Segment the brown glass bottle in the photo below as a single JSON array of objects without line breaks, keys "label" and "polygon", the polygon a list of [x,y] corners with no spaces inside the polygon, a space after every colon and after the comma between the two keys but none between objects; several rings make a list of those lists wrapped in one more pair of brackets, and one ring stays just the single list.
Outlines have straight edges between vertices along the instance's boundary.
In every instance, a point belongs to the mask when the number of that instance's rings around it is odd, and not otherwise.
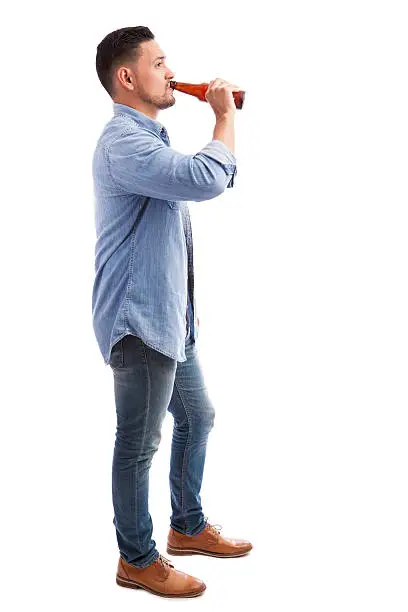
[{"label": "brown glass bottle", "polygon": [[[200,100],[206,102],[205,94],[208,88],[209,83],[194,84],[174,81],[170,81],[170,86],[176,90],[196,97]],[[236,108],[238,109],[242,109],[244,101],[245,95],[245,91],[236,91],[232,92]]]}]

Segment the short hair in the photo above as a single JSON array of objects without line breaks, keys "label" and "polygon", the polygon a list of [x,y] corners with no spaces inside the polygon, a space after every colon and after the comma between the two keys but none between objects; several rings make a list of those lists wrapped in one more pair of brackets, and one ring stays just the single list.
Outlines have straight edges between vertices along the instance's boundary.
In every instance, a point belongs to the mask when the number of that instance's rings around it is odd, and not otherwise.
[{"label": "short hair", "polygon": [[138,48],[142,42],[149,40],[153,40],[154,36],[150,29],[144,26],[138,26],[134,27],[127,27],[116,30],[108,34],[97,46],[96,61],[96,70],[100,81],[102,85],[111,97],[114,93],[114,85],[113,78],[115,69],[123,63],[137,60],[139,56]]}]

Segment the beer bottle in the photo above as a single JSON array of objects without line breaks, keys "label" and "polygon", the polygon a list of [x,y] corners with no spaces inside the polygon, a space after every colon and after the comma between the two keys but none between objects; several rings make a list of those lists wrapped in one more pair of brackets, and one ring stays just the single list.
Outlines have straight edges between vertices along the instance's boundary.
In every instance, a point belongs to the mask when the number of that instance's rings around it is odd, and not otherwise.
[{"label": "beer bottle", "polygon": [[[200,100],[206,102],[205,94],[208,88],[209,83],[194,84],[175,81],[170,81],[170,86],[174,89],[183,93],[195,96]],[[242,109],[244,101],[245,95],[245,91],[233,91],[232,94],[234,99],[235,105],[237,109]]]}]

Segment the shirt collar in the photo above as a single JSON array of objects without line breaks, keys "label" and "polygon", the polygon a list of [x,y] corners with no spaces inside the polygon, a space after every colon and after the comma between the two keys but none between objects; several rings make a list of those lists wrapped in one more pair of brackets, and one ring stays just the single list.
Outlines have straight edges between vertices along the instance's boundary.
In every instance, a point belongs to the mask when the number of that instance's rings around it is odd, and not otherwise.
[{"label": "shirt collar", "polygon": [[160,136],[162,132],[167,133],[165,128],[160,122],[149,117],[145,114],[139,111],[134,108],[124,104],[113,102],[113,109],[114,115],[121,114],[126,114],[132,117],[137,120],[141,123],[146,127],[154,131]]}]

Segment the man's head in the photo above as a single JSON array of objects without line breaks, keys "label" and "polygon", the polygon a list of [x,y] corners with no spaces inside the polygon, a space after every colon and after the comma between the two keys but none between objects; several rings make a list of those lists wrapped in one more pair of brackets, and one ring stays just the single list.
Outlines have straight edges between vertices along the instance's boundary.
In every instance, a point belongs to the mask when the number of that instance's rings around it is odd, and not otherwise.
[{"label": "man's head", "polygon": [[166,66],[164,53],[154,39],[152,32],[147,27],[137,26],[118,29],[108,35],[98,44],[96,58],[96,69],[100,81],[114,102],[122,103],[138,109],[154,118],[159,110],[173,106],[175,102],[173,91],[168,85],[170,80],[174,78],[174,73]]}]

